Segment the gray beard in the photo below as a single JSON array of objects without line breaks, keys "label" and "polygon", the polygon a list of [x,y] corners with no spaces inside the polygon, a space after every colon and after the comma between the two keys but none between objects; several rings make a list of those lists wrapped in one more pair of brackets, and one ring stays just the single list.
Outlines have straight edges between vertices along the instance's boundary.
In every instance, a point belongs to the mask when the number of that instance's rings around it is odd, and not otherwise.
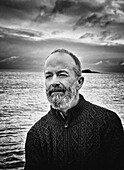
[{"label": "gray beard", "polygon": [[65,93],[61,92],[57,92],[53,93],[49,96],[50,95],[47,95],[48,101],[49,101],[51,106],[55,109],[60,110],[64,110],[66,108],[70,108],[71,106],[72,101],[74,100],[77,94],[77,92],[75,88],[75,85],[72,86],[72,87],[67,90],[66,91]]}]

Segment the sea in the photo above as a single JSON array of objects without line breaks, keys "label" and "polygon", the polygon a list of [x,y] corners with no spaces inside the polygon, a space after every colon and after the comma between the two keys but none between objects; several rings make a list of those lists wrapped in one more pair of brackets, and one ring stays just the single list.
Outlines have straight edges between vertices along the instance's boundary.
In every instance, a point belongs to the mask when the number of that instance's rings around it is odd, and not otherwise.
[{"label": "sea", "polygon": [[[6,71],[2,71],[0,74],[0,170],[4,169],[9,170],[23,170],[25,162],[25,142],[27,133],[31,126],[43,116],[47,113],[50,107],[46,97],[45,92],[44,77],[42,72],[32,72],[10,71],[12,72]],[[121,120],[124,127],[124,74],[120,73],[108,73],[104,74],[92,73],[83,73],[84,79],[84,83],[81,89],[80,88],[80,92],[84,97],[85,99],[93,103],[111,110],[117,113]]]}]

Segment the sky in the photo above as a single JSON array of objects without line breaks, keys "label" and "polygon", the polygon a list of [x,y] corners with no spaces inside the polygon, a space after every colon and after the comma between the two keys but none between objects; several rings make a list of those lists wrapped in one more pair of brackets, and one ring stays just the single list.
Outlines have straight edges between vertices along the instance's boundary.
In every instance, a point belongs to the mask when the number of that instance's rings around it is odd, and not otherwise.
[{"label": "sky", "polygon": [[64,48],[74,53],[80,60],[82,64],[82,69],[89,69],[102,72],[124,72],[124,0],[0,0],[0,69],[30,70],[34,71],[38,71],[42,70],[46,57],[53,51],[58,48]]}]

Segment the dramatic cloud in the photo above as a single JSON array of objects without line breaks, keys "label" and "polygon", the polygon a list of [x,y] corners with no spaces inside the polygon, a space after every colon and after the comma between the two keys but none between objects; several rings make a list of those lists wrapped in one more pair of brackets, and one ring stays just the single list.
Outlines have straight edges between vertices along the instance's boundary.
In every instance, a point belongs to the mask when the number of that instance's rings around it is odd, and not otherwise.
[{"label": "dramatic cloud", "polygon": [[[122,72],[124,58],[123,54],[124,54],[123,46],[124,46],[124,0],[0,0],[0,68],[20,68],[24,67],[33,68],[31,67],[37,68],[37,65],[42,61],[39,57],[43,58],[49,51],[58,47],[64,47],[74,51],[80,56],[85,56],[83,59],[84,64],[86,67],[90,66],[94,68],[103,69],[109,70],[109,67],[116,68],[116,66],[118,71],[120,66]],[[19,58],[9,57],[11,56],[20,56]],[[117,58],[117,61],[114,59]]]},{"label": "dramatic cloud", "polygon": [[[62,0],[25,0],[0,0],[0,23],[1,27],[5,27],[17,29],[25,29],[37,31],[42,32],[43,35],[42,38],[54,38],[55,35],[57,35],[57,38],[62,37],[65,35],[69,38],[72,37],[72,39],[77,39],[82,36],[85,32],[85,30],[95,31],[94,33],[101,31],[109,31],[110,29],[116,32],[119,30],[123,36],[124,30],[124,11],[123,13],[124,7],[124,2],[121,0],[118,1],[116,0]],[[54,37],[52,32],[59,32],[59,34],[54,34]],[[41,37],[41,35],[38,36]],[[109,40],[112,41],[114,40]]]}]

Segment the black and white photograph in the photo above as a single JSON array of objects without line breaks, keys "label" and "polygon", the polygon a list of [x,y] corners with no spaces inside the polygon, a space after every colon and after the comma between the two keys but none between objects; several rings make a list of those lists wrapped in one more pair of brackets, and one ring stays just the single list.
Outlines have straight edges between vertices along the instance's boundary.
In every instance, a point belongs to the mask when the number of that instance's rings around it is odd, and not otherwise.
[{"label": "black and white photograph", "polygon": [[77,170],[124,170],[124,0],[0,0],[0,170]]}]

